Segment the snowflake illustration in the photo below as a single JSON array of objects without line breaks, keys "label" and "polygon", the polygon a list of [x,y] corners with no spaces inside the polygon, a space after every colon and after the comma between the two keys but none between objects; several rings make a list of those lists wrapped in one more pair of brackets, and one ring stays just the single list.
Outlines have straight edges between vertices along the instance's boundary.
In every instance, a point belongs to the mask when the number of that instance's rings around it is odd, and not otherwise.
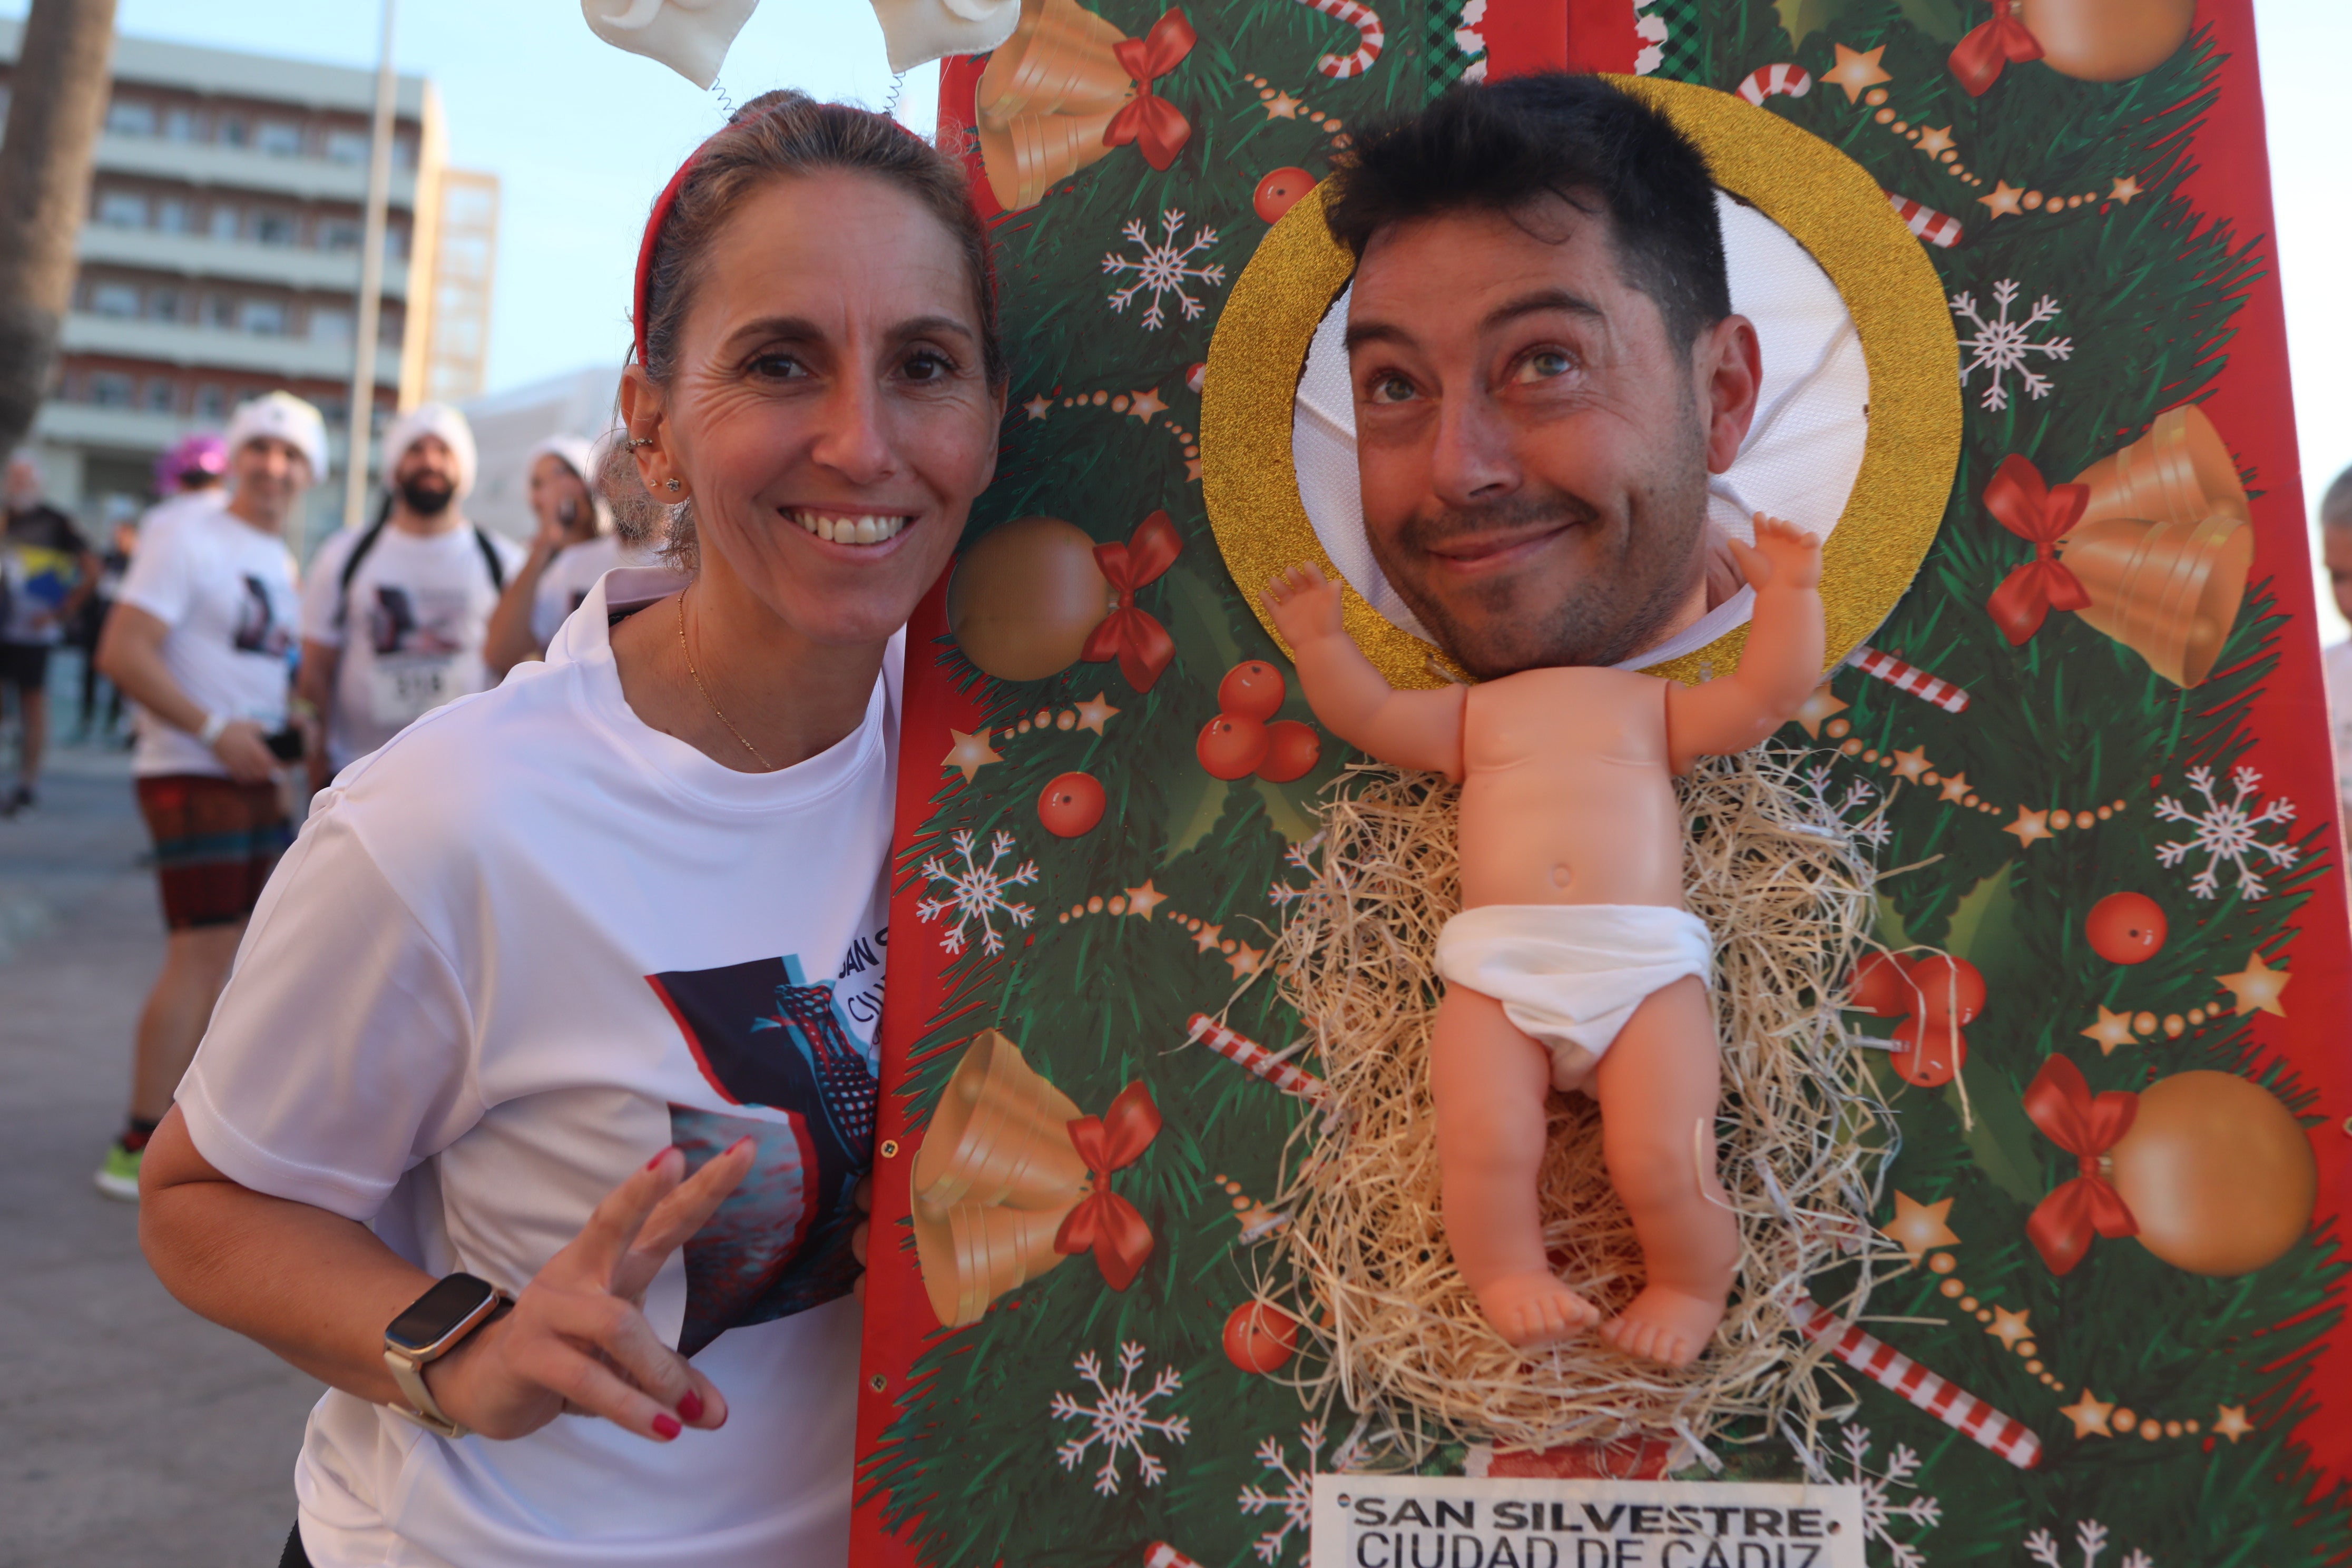
[{"label": "snowflake illustration", "polygon": [[[2091,1519],[2077,1522],[2074,1533],[2080,1554],[2080,1568],[2095,1568],[2097,1559],[2107,1544],[2109,1532],[2105,1525]],[[2059,1541],[2046,1530],[2037,1528],[2024,1542],[2027,1552],[2044,1568],[2063,1568]],[[2155,1568],[2154,1559],[2136,1548],[2121,1563],[2117,1568]]]},{"label": "snowflake illustration", "polygon": [[1891,838],[1892,829],[1882,810],[1870,811],[1857,820],[1850,820],[1847,814],[1876,798],[1875,787],[1860,780],[1848,780],[1843,792],[1834,795],[1830,787],[1834,777],[1832,769],[1824,763],[1807,767],[1803,774],[1808,793],[1823,816],[1874,848],[1883,848]]},{"label": "snowflake illustration", "polygon": [[[1927,1561],[1915,1536],[1899,1540],[1893,1531],[1896,1521],[1905,1521],[1920,1531],[1934,1528],[1940,1521],[1941,1508],[1938,1499],[1918,1491],[1912,1479],[1922,1465],[1919,1455],[1906,1445],[1896,1444],[1883,1472],[1874,1472],[1864,1464],[1872,1447],[1869,1429],[1842,1423],[1839,1434],[1850,1471],[1846,1480],[1862,1488],[1866,1537],[1885,1543],[1893,1568],[1922,1568]],[[1898,1487],[1916,1494],[1897,1501],[1892,1489]]]},{"label": "snowflake illustration", "polygon": [[1121,1486],[1117,1462],[1121,1449],[1133,1449],[1142,1484],[1155,1486],[1166,1476],[1165,1465],[1143,1447],[1146,1433],[1157,1432],[1179,1446],[1189,1436],[1189,1418],[1174,1415],[1154,1420],[1150,1413],[1153,1402],[1181,1389],[1181,1376],[1173,1367],[1163,1367],[1147,1391],[1138,1392],[1133,1387],[1134,1375],[1145,1358],[1144,1347],[1130,1341],[1118,1347],[1121,1383],[1114,1389],[1103,1380],[1100,1360],[1090,1351],[1079,1354],[1073,1365],[1094,1388],[1097,1402],[1087,1405],[1066,1393],[1055,1392],[1049,1405],[1055,1419],[1087,1418],[1091,1428],[1082,1436],[1062,1444],[1055,1454],[1063,1468],[1074,1471],[1098,1441],[1104,1447],[1103,1464],[1095,1473],[1094,1491],[1104,1496],[1118,1494]]},{"label": "snowflake illustration", "polygon": [[[1280,1562],[1287,1536],[1295,1530],[1306,1540],[1312,1517],[1312,1480],[1325,1433],[1319,1419],[1301,1423],[1300,1435],[1305,1453],[1304,1470],[1293,1470],[1287,1458],[1286,1441],[1271,1436],[1261,1441],[1255,1457],[1284,1484],[1281,1490],[1270,1493],[1255,1484],[1241,1488],[1237,1505],[1244,1515],[1253,1517],[1267,1510],[1281,1510],[1278,1526],[1260,1533],[1254,1546],[1255,1554],[1266,1564]],[[1311,1568],[1311,1555],[1303,1561]]]},{"label": "snowflake illustration", "polygon": [[1026,928],[1034,913],[1034,906],[1011,901],[1004,895],[1007,889],[1034,882],[1039,876],[1034,860],[1024,861],[1010,872],[1000,872],[997,866],[1016,846],[1011,834],[1000,831],[992,837],[990,859],[984,864],[976,860],[974,834],[960,829],[950,839],[962,860],[961,868],[950,868],[940,857],[928,858],[921,866],[922,875],[934,881],[948,883],[946,898],[927,898],[918,902],[918,917],[926,923],[952,910],[959,914],[955,924],[941,932],[941,948],[951,956],[964,952],[966,925],[976,920],[982,927],[981,944],[983,954],[995,955],[1003,950],[1003,935],[992,923],[995,913],[1003,912],[1016,927]]},{"label": "snowflake illustration", "polygon": [[1114,312],[1122,312],[1137,295],[1148,290],[1151,299],[1140,320],[1144,330],[1156,331],[1165,323],[1162,296],[1172,292],[1186,321],[1200,319],[1204,304],[1186,290],[1184,284],[1190,279],[1205,284],[1223,285],[1225,274],[1223,265],[1190,266],[1191,258],[1213,246],[1218,237],[1215,228],[1201,228],[1181,250],[1177,245],[1186,215],[1179,209],[1168,209],[1161,214],[1164,238],[1155,245],[1141,219],[1129,219],[1122,232],[1125,238],[1142,251],[1139,258],[1113,253],[1104,256],[1103,269],[1106,274],[1137,273],[1138,280],[1107,297]]},{"label": "snowflake illustration", "polygon": [[2264,825],[2292,823],[2296,812],[2292,800],[2273,798],[2250,813],[2245,803],[2258,791],[2262,775],[2257,770],[2242,765],[2233,771],[2234,797],[2225,803],[2217,798],[2212,770],[2200,765],[2187,772],[2188,784],[2204,797],[2203,809],[2193,810],[2170,795],[2159,797],[2154,810],[2158,819],[2191,825],[2192,839],[2167,841],[2157,846],[2160,864],[2178,867],[2192,851],[2203,851],[2209,856],[2205,868],[2190,879],[2189,888],[2199,899],[2212,899],[2218,891],[2221,868],[2226,864],[2237,872],[2237,891],[2248,900],[2265,899],[2270,889],[2250,862],[2255,855],[2266,858],[2273,870],[2294,866],[2299,853],[2291,844],[2264,842],[2258,835]]},{"label": "snowflake illustration", "polygon": [[[1305,841],[1291,845],[1286,849],[1285,859],[1287,865],[1311,878],[1316,874],[1311,856],[1322,844],[1325,835],[1319,832]],[[1268,900],[1277,908],[1284,908],[1311,891],[1311,883],[1306,887],[1276,881],[1268,888]]]},{"label": "snowflake illustration", "polygon": [[2010,307],[2021,290],[2014,280],[2003,279],[1993,285],[1997,316],[1989,321],[1979,314],[1974,296],[1965,291],[1952,296],[1949,308],[1975,328],[1974,335],[1962,339],[1960,346],[1972,355],[1960,375],[1964,387],[1974,370],[1986,368],[1991,375],[1979,405],[1988,411],[2002,411],[2010,402],[2004,374],[2015,369],[2028,395],[2036,399],[2048,395],[2053,383],[2031,369],[2026,357],[2036,353],[2053,360],[2066,360],[2072,353],[2071,338],[2056,338],[2035,343],[2028,338],[2032,329],[2059,314],[2060,307],[2053,297],[2043,294],[2022,322],[2010,321]]}]

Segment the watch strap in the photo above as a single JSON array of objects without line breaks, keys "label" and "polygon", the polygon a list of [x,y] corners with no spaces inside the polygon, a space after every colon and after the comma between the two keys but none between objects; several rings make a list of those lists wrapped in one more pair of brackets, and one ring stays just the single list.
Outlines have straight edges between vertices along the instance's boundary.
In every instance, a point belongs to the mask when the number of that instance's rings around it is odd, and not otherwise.
[{"label": "watch strap", "polygon": [[385,1364],[411,1408],[390,1407],[396,1413],[442,1437],[454,1439],[467,1435],[467,1430],[449,1417],[438,1405],[423,1376],[423,1364],[398,1352],[388,1349],[383,1353]]},{"label": "watch strap", "polygon": [[210,748],[216,742],[231,721],[228,715],[217,711],[208,713],[204,723],[196,732],[196,738],[205,747]]}]

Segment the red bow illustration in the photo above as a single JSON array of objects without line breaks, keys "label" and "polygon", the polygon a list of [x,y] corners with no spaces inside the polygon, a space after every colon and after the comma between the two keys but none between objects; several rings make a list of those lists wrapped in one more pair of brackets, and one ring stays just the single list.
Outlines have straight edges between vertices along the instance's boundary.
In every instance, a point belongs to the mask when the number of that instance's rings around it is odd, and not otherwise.
[{"label": "red bow illustration", "polygon": [[1198,37],[1180,8],[1170,8],[1142,39],[1126,39],[1114,46],[1115,58],[1137,85],[1136,96],[1122,105],[1107,124],[1102,143],[1112,148],[1136,142],[1152,169],[1165,172],[1188,142],[1192,129],[1183,112],[1153,90],[1153,80],[1171,71],[1190,52]]},{"label": "red bow illustration", "polygon": [[1173,639],[1156,617],[1136,606],[1136,592],[1166,573],[1181,550],[1182,541],[1164,508],[1145,518],[1126,543],[1097,544],[1094,552],[1099,568],[1118,595],[1117,605],[1091,633],[1080,654],[1083,659],[1098,663],[1116,658],[1129,683],[1139,691],[1149,691],[1175,655]]},{"label": "red bow illustration", "polygon": [[2018,0],[1993,0],[1994,16],[1966,34],[1948,57],[1949,68],[1969,94],[1979,97],[1998,79],[2007,63],[2021,63],[2043,58],[2044,49],[2014,14]]},{"label": "red bow illustration", "polygon": [[1162,1126],[1162,1118],[1144,1084],[1138,1080],[1120,1092],[1103,1117],[1083,1116],[1066,1124],[1072,1146],[1087,1166],[1095,1187],[1065,1217],[1054,1238],[1056,1251],[1066,1256],[1092,1250],[1108,1286],[1121,1292],[1130,1285],[1154,1247],[1154,1237],[1134,1205],[1110,1189],[1110,1173],[1135,1162]]},{"label": "red bow illustration", "polygon": [[2035,545],[2035,561],[2011,571],[1987,601],[1986,607],[2012,646],[2021,645],[2038,632],[2051,609],[2079,610],[2090,605],[2089,594],[2074,573],[2055,557],[2054,547],[2082,516],[2090,495],[2086,486],[2070,483],[2049,488],[2031,461],[2014,454],[2005,458],[1983,493],[1983,502],[2006,530]]},{"label": "red bow illustration", "polygon": [[2112,1239],[2137,1235],[2138,1226],[2128,1206],[2104,1173],[2100,1156],[2123,1138],[2137,1116],[2137,1095],[2114,1090],[2093,1097],[2081,1069],[2064,1057],[2049,1058],[2023,1095],[2024,1112],[2047,1137],[2080,1160],[2080,1173],[2045,1196],[2028,1218],[2026,1234],[2052,1272],[2063,1276],[2085,1255],[2094,1234]]}]

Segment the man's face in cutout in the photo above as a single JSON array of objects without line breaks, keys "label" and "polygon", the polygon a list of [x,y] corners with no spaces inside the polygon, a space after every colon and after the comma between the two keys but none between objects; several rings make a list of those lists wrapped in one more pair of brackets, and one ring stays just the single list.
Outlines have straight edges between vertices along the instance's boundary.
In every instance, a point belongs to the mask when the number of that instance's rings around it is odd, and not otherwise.
[{"label": "man's face in cutout", "polygon": [[1511,213],[1465,209],[1381,229],[1367,247],[1355,279],[1348,331],[1364,517],[1370,545],[1385,575],[1450,655],[1482,679],[1537,667],[1614,665],[1644,651],[1698,618],[1707,605],[1706,476],[1728,467],[1752,417],[1760,372],[1754,329],[1737,315],[1702,330],[1687,349],[1676,343],[1655,300],[1625,280],[1607,218],[1548,196]]}]

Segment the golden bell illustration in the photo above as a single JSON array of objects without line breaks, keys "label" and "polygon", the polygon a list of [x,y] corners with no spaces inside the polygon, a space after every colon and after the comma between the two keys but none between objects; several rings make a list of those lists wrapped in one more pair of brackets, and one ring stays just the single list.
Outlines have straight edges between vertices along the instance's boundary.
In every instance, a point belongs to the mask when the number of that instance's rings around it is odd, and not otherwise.
[{"label": "golden bell illustration", "polygon": [[1115,105],[1085,113],[1021,114],[1000,125],[983,118],[978,131],[983,168],[992,194],[1004,211],[1019,211],[1038,205],[1057,182],[1107,156],[1113,151],[1102,139],[1116,109]]},{"label": "golden bell illustration", "polygon": [[2243,523],[2251,517],[2246,493],[2228,448],[2205,414],[2194,405],[2181,405],[2158,415],[2143,438],[2091,465],[2074,479],[2091,490],[2083,524],[2126,518],[2158,523],[2192,524],[2221,514]]},{"label": "golden bell illustration", "polygon": [[2057,545],[2059,559],[2082,581],[2092,603],[2077,613],[2086,623],[2139,653],[2158,674],[2184,688],[2197,687],[2208,677],[2237,616],[2252,563],[2253,533],[2238,513],[2219,511],[2194,521],[2151,521],[2132,516],[2078,523]]},{"label": "golden bell illustration", "polygon": [[1018,116],[1108,112],[1134,93],[1133,83],[1113,51],[1127,37],[1111,24],[1071,0],[1022,0],[1021,16],[1012,37],[993,52],[976,88],[976,108],[982,125],[1005,125]]},{"label": "golden bell illustration", "polygon": [[913,1200],[940,1215],[961,1203],[1025,1209],[1066,1208],[1087,1185],[1088,1171],[1070,1142],[1066,1126],[1082,1114],[1074,1102],[1030,1068],[1017,1046],[1000,1032],[990,1028],[974,1037],[951,1077],[913,1162]]},{"label": "golden bell illustration", "polygon": [[940,1212],[919,1201],[912,1214],[919,1266],[931,1307],[942,1327],[958,1328],[978,1321],[992,1300],[1065,1261],[1055,1248],[1055,1237],[1067,1206],[1045,1210],[1026,1210],[964,1203]]}]

